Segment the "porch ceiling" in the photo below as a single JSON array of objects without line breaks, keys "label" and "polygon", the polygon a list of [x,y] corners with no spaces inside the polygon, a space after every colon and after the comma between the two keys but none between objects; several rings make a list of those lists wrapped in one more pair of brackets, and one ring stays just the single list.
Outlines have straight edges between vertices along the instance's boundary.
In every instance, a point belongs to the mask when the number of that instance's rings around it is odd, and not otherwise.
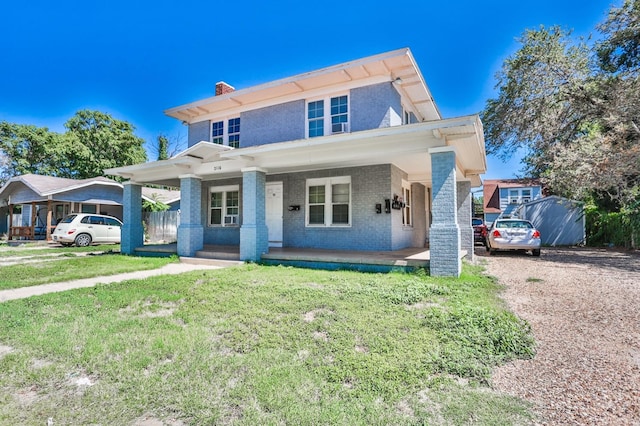
[{"label": "porch ceiling", "polygon": [[456,151],[458,180],[470,180],[473,186],[480,186],[479,174],[486,172],[486,164],[482,126],[478,116],[464,117],[336,135],[236,149],[230,149],[207,142],[201,142],[168,160],[104,170],[106,174],[124,177],[139,183],[179,186],[179,175],[191,174],[200,176],[204,181],[242,176],[242,169],[252,167],[264,169],[269,175],[276,174],[336,168],[382,164],[393,164],[408,173],[409,180],[431,186],[431,162],[428,149],[449,146]]}]

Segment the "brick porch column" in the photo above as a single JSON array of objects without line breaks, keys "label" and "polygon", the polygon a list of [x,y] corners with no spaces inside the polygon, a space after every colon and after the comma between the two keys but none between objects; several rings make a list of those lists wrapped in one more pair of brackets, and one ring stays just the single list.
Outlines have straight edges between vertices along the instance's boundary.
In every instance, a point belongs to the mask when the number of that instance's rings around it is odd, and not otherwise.
[{"label": "brick porch column", "polygon": [[458,208],[457,204],[456,173],[456,156],[454,148],[449,147],[430,148],[429,153],[431,157],[432,173],[432,223],[430,229],[430,272],[432,276],[460,276],[462,264],[459,254],[461,245],[460,230],[458,226],[457,214]]},{"label": "brick porch column", "polygon": [[240,230],[240,259],[247,261],[259,261],[264,253],[268,253],[268,229],[266,225],[266,207],[265,196],[266,170],[254,167],[242,169],[243,177],[242,200],[242,224]]},{"label": "brick porch column", "polygon": [[144,232],[142,220],[142,200],[141,185],[131,181],[123,182],[123,226],[121,232],[121,253],[131,255],[135,254],[135,249],[144,245]]},{"label": "brick porch column", "polygon": [[457,182],[457,203],[458,209],[457,213],[458,217],[458,225],[460,230],[461,244],[461,249],[468,251],[464,258],[472,262],[474,258],[474,240],[472,222],[472,205],[471,182],[467,181]]},{"label": "brick porch column", "polygon": [[200,177],[192,174],[178,176],[180,179],[181,202],[180,200],[180,222],[177,232],[177,254],[180,256],[193,257],[197,251],[203,249],[203,234],[204,230],[202,222],[202,186]]}]

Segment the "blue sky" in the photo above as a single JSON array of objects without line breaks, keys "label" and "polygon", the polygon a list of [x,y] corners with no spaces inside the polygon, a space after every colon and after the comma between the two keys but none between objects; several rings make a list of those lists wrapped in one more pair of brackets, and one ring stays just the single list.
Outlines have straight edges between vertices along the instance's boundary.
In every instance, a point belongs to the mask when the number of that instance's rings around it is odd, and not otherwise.
[{"label": "blue sky", "polygon": [[[239,89],[402,47],[410,47],[443,115],[449,117],[479,113],[488,98],[495,96],[494,77],[506,57],[519,48],[515,40],[525,29],[556,24],[574,31],[575,36],[588,36],[599,22],[603,21],[611,4],[620,5],[620,0],[537,0],[533,2],[508,0],[458,1],[353,2],[330,0],[316,3],[287,1],[141,1],[34,0],[26,2],[10,1],[3,5],[0,31],[0,120],[48,127],[55,131],[64,131],[63,123],[79,109],[99,109],[134,124],[137,135],[152,143],[160,133],[172,139],[186,139],[186,128],[176,120],[165,116],[163,110],[213,95],[215,82],[223,80]],[[508,163],[489,157],[489,170],[483,178],[510,178],[519,168],[517,157]]]}]

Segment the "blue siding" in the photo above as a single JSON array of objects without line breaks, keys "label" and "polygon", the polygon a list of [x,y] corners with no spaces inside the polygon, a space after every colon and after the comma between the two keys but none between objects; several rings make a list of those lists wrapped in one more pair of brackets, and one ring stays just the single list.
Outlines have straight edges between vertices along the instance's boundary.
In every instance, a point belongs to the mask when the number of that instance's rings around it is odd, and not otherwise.
[{"label": "blue siding", "polygon": [[301,139],[305,137],[305,100],[299,100],[291,102],[245,112],[241,114],[240,146],[245,147]]},{"label": "blue siding", "polygon": [[108,200],[114,203],[122,204],[123,196],[123,189],[117,186],[109,186],[93,185],[72,191],[62,192],[54,196],[56,201],[81,202],[92,199],[104,200]]},{"label": "blue siding", "polygon": [[352,89],[350,94],[351,122],[351,131],[359,131],[398,125],[402,125],[402,112],[401,97],[391,83],[389,82]]},{"label": "blue siding", "polygon": [[211,245],[226,245],[239,246],[240,242],[240,226],[229,226],[225,227],[208,225],[209,217],[210,188],[216,186],[239,185],[240,207],[241,205],[239,222],[242,223],[242,206],[244,205],[242,197],[242,179],[231,179],[203,182],[202,187],[202,206],[203,212],[202,217],[202,221],[204,228],[204,244]]},{"label": "blue siding", "polygon": [[[398,168],[389,164],[383,165],[338,169],[267,176],[267,182],[283,182],[283,247],[290,247],[347,250],[395,250],[410,247],[423,247],[426,235],[426,226],[425,205],[426,189],[421,185],[413,185],[414,228],[403,227],[401,210],[391,209],[390,213],[384,213],[385,199],[401,193],[401,181],[405,174]],[[350,176],[352,192],[352,227],[305,227],[306,194],[306,179],[323,178],[337,176]],[[242,210],[246,204],[243,200],[243,185],[240,178],[206,182],[203,186],[202,200],[204,231],[204,244],[219,245],[240,245],[240,227],[207,227],[208,215],[209,191],[211,186],[240,185],[241,207],[240,223],[243,223]],[[300,211],[290,211],[286,208],[290,205],[300,205]],[[382,204],[382,214],[375,213],[376,203]]]},{"label": "blue siding", "polygon": [[210,121],[203,121],[196,123],[190,124],[188,128],[188,148],[196,144],[201,141],[211,141],[210,130]]}]

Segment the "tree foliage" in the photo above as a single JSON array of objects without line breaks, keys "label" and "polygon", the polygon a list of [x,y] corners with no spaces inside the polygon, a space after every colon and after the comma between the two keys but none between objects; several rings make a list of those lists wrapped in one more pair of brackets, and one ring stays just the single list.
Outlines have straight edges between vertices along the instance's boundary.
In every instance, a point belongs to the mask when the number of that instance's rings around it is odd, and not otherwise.
[{"label": "tree foliage", "polygon": [[528,153],[524,160],[525,172],[534,177],[542,177],[553,192],[573,198],[594,200],[618,208],[636,204],[640,182],[640,89],[639,76],[640,52],[638,48],[640,41],[640,0],[628,0],[619,8],[612,8],[607,20],[597,28],[601,35],[599,43],[571,39],[571,33],[558,27],[527,30],[520,39],[521,48],[505,61],[502,69],[497,75],[498,97],[489,100],[483,113],[488,152],[504,157],[512,155],[516,150],[523,149]]},{"label": "tree foliage", "polygon": [[169,158],[169,152],[168,154],[169,145],[169,141],[166,136],[162,135],[161,135],[157,137],[158,149],[158,155],[157,160],[165,160]]},{"label": "tree foliage", "polygon": [[74,138],[74,144],[78,147],[70,152],[70,172],[77,174],[72,177],[87,178],[102,175],[104,169],[146,162],[147,158],[143,145],[144,140],[134,135],[134,126],[127,122],[115,119],[111,115],[97,111],[81,110],[66,122],[65,126],[69,135]]},{"label": "tree foliage", "polygon": [[0,184],[14,176],[31,173],[36,173],[54,176],[64,176],[67,162],[66,154],[68,146],[68,138],[64,135],[51,132],[45,127],[38,127],[29,125],[10,123],[3,121],[0,125],[0,172]]},{"label": "tree foliage", "polygon": [[52,132],[48,128],[16,123],[0,122],[0,184],[14,176],[30,173],[52,176],[83,179],[104,175],[103,169],[145,162],[147,157],[143,145],[145,141],[134,135],[134,127],[127,122],[115,119],[108,114],[97,111],[83,110],[78,112],[65,123],[67,131],[63,133]]}]

